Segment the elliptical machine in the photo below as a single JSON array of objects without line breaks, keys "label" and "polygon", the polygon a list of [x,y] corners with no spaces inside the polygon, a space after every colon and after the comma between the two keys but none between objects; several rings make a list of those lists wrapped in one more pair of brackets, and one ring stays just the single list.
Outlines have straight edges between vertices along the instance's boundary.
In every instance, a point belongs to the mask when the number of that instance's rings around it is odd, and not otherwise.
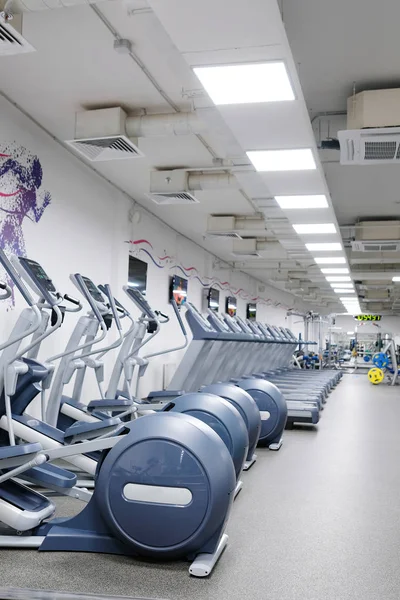
[{"label": "elliptical machine", "polygon": [[[215,432],[200,420],[187,415],[168,412],[141,418],[120,426],[113,436],[76,443],[42,450],[40,443],[17,445],[12,420],[8,423],[11,446],[0,448],[0,520],[23,535],[0,536],[0,547],[37,548],[42,551],[72,551],[99,552],[147,557],[160,560],[196,557],[188,570],[192,575],[203,577],[210,574],[227,543],[227,536],[224,532],[232,502],[236,483],[235,470],[226,446]],[[47,520],[54,513],[55,507],[51,501],[14,479],[30,469],[50,462],[92,452],[102,452],[96,475],[96,487],[92,498],[80,514],[72,518]],[[34,322],[21,336],[19,341],[31,335],[40,325],[40,316],[27,290],[0,249],[0,260],[33,310]],[[21,389],[27,390],[34,384],[31,371],[25,369],[17,379]],[[44,291],[52,283],[46,277],[41,282]],[[12,403],[15,394],[7,394],[7,398]]]}]

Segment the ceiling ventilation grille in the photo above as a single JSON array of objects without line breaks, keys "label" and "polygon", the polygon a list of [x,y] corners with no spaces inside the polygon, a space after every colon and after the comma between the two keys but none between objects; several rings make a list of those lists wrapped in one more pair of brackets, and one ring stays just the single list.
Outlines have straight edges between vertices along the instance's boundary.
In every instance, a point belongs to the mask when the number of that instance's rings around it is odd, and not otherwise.
[{"label": "ceiling ventilation grille", "polygon": [[207,232],[206,236],[209,238],[219,238],[238,239],[243,239],[238,233],[234,232]]},{"label": "ceiling ventilation grille", "polygon": [[251,252],[247,252],[233,251],[231,256],[242,259],[253,258],[260,258],[261,256],[257,251]]},{"label": "ceiling ventilation grille", "polygon": [[375,241],[371,242],[365,241],[352,241],[352,250],[355,252],[400,252],[400,241],[392,241]]},{"label": "ceiling ventilation grille", "polygon": [[341,164],[350,165],[383,164],[400,164],[400,127],[391,127],[389,128],[352,130],[342,131],[338,132],[341,152],[340,160]]},{"label": "ceiling ventilation grille", "polygon": [[194,197],[190,194],[186,192],[182,192],[178,193],[170,192],[172,193],[155,193],[147,194],[147,197],[157,204],[162,205],[178,205],[176,204],[185,205],[189,205],[195,204],[200,202]]},{"label": "ceiling ventilation grille", "polygon": [[77,152],[92,162],[108,161],[115,160],[128,159],[142,157],[143,155],[135,144],[128,138],[119,134],[118,136],[112,136],[72,140],[65,142]]},{"label": "ceiling ventilation grille", "polygon": [[22,30],[22,19],[21,15],[15,15],[13,21],[13,26],[0,20],[0,56],[16,55],[35,51],[35,49],[25,40],[21,34]]}]

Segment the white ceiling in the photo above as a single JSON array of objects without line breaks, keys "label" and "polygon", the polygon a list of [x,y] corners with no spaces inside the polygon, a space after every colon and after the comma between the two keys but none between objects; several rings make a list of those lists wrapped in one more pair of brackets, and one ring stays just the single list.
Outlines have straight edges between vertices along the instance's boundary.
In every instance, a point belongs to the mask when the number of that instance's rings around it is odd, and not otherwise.
[{"label": "white ceiling", "polygon": [[[209,127],[203,138],[218,157],[243,166],[234,171],[244,192],[221,190],[195,193],[201,203],[187,207],[160,207],[148,200],[150,173],[153,168],[213,168],[213,156],[197,136],[141,138],[138,145],[146,157],[129,161],[96,163],[96,169],[171,226],[225,260],[232,260],[230,243],[204,239],[208,214],[253,214],[257,208],[265,215],[267,227],[297,259],[289,256],[284,268],[270,261],[241,264],[241,268],[266,282],[275,281],[279,288],[298,270],[300,279],[305,271],[321,290],[331,291],[304,247],[305,238],[301,239],[294,234],[290,222],[312,222],[316,218],[307,211],[290,214],[279,209],[271,198],[275,194],[329,194],[316,146],[295,65],[287,39],[276,0],[254,0],[246,4],[239,0],[150,0],[149,5],[143,0],[116,0],[95,5],[104,17],[102,21],[90,5],[24,14],[24,36],[38,50],[34,54],[0,58],[0,75],[2,91],[62,142],[73,138],[76,111],[121,105],[128,113],[171,113],[176,109],[186,111],[196,108]],[[291,103],[214,107],[192,71],[191,66],[284,59],[295,90],[296,100]],[[317,171],[265,174],[256,174],[249,164],[244,150],[288,148],[313,148],[318,164]],[[166,101],[143,71],[131,58],[117,54],[113,49],[114,33],[131,41],[135,52],[170,101]],[[331,207],[323,210],[317,217],[322,222],[337,221]],[[338,236],[325,236],[321,241],[336,241]],[[302,45],[296,28],[295,44]],[[296,10],[295,2],[286,1],[291,9]],[[301,5],[313,5],[310,0],[303,0]],[[315,61],[322,55],[314,49]],[[300,77],[306,72],[300,67]]]},{"label": "white ceiling", "polygon": [[[326,138],[327,129],[334,138],[337,130],[347,128],[345,115],[341,117],[331,116],[329,112],[346,112],[347,99],[352,93],[366,90],[400,87],[400,74],[397,63],[400,50],[398,27],[400,20],[400,4],[395,0],[359,0],[330,2],[318,0],[282,0],[285,27],[297,66],[302,87],[317,139],[322,132],[322,139]],[[349,225],[361,220],[399,219],[400,214],[400,170],[393,165],[343,166],[339,165],[339,151],[322,151],[320,155],[338,221],[342,225]],[[392,254],[392,259],[385,255],[368,255],[375,269],[384,268],[384,262],[399,262],[398,256]],[[390,288],[391,270],[386,277],[382,277],[382,289]],[[346,238],[350,230],[345,228],[342,232]],[[328,116],[317,118],[325,112]],[[362,261],[369,261],[364,254]]]}]

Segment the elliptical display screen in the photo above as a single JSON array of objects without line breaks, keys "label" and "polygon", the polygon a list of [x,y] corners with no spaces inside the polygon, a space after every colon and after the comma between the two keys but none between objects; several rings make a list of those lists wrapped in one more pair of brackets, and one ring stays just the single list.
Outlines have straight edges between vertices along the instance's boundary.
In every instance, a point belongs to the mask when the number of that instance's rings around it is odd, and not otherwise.
[{"label": "elliptical display screen", "polygon": [[215,312],[219,312],[219,301],[220,293],[217,289],[213,288],[210,288],[208,294],[208,308],[209,308]]},{"label": "elliptical display screen", "polygon": [[254,321],[256,320],[257,306],[258,305],[250,303],[248,304],[247,305],[246,311],[247,315],[247,319]]},{"label": "elliptical display screen", "polygon": [[103,303],[104,305],[105,300],[98,288],[95,285],[89,278],[82,276],[82,278],[89,292],[93,298],[97,302]]},{"label": "elliptical display screen", "polygon": [[44,270],[39,263],[30,259],[23,257],[19,257],[20,264],[23,264],[26,270],[38,284],[41,288],[47,290],[48,292],[55,293],[56,289],[52,281]]},{"label": "elliptical display screen", "polygon": [[230,316],[232,317],[236,315],[237,309],[237,301],[235,297],[228,296],[226,299],[226,313]]},{"label": "elliptical display screen", "polygon": [[170,288],[170,301],[174,299],[178,307],[179,307],[185,304],[187,300],[188,280],[178,276],[174,275],[172,278]]}]

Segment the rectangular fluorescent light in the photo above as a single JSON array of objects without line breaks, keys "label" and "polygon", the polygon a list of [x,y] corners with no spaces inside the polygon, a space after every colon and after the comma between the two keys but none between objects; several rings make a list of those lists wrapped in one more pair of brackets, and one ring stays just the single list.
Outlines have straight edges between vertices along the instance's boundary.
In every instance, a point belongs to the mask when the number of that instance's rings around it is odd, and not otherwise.
[{"label": "rectangular fluorescent light", "polygon": [[336,282],[332,282],[334,283],[330,283],[331,287],[335,288],[348,289],[354,289],[353,287],[353,283],[348,283]]},{"label": "rectangular fluorescent light", "polygon": [[296,196],[275,196],[275,199],[282,210],[294,210],[324,208],[328,207],[328,203],[327,199],[325,195],[300,195]]},{"label": "rectangular fluorescent light", "polygon": [[400,282],[400,276],[396,276],[392,278],[392,281],[395,282]]},{"label": "rectangular fluorescent light", "polygon": [[318,264],[344,264],[347,262],[346,261],[345,257],[339,256],[337,257],[314,257],[314,261]]},{"label": "rectangular fluorescent light", "polygon": [[295,101],[295,96],[284,61],[271,62],[248,64],[195,67],[194,72],[197,76],[215,105],[224,105],[283,101]]},{"label": "rectangular fluorescent light", "polygon": [[301,235],[304,234],[325,234],[336,233],[336,229],[334,223],[324,223],[320,224],[293,224],[293,227],[297,233]]},{"label": "rectangular fluorescent light", "polygon": [[314,170],[317,169],[312,149],[291,149],[289,150],[271,150],[251,151],[245,152],[257,171],[266,172]]},{"label": "rectangular fluorescent light", "polygon": [[355,332],[353,331],[349,331],[348,330],[347,335],[351,336],[355,335]]},{"label": "rectangular fluorescent light", "polygon": [[342,251],[342,245],[339,243],[307,243],[306,246],[307,250],[311,252],[328,251]]},{"label": "rectangular fluorescent light", "polygon": [[351,277],[349,276],[329,276],[325,278],[327,279],[326,280],[331,283],[333,282],[338,283],[351,282]]},{"label": "rectangular fluorescent light", "polygon": [[349,269],[347,268],[322,268],[321,271],[323,274],[330,275],[349,275]]},{"label": "rectangular fluorescent light", "polygon": [[354,289],[338,288],[334,288],[334,292],[338,294],[355,294],[355,290]]}]

